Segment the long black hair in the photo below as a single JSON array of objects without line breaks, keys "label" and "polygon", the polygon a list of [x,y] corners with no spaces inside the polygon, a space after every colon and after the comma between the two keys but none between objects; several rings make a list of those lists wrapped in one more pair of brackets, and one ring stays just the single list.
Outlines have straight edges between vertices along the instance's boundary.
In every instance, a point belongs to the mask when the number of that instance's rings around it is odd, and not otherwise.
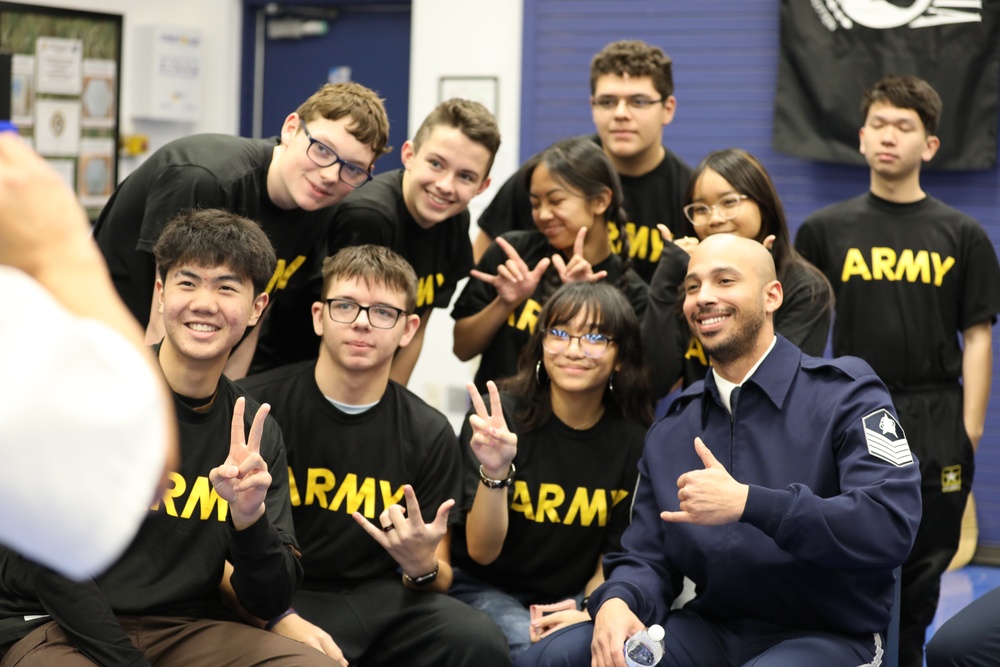
[{"label": "long black hair", "polygon": [[[628,280],[626,270],[631,267],[630,248],[626,231],[627,215],[623,205],[624,197],[619,176],[610,160],[599,146],[587,137],[577,137],[558,141],[534,156],[526,162],[522,172],[525,190],[530,191],[532,178],[535,170],[540,164],[544,164],[554,180],[574,192],[578,193],[588,200],[595,198],[610,190],[611,200],[603,215],[605,223],[614,223],[618,229],[620,245],[618,254],[622,261],[623,269],[619,287],[625,290]],[[551,267],[543,277],[542,298],[549,297],[561,284],[558,273]]]},{"label": "long black hair", "polygon": [[545,424],[552,414],[550,379],[536,372],[539,363],[543,361],[542,339],[546,330],[567,324],[582,312],[598,323],[598,332],[614,340],[619,368],[613,379],[614,389],[605,386],[603,401],[606,410],[647,426],[652,422],[653,414],[649,374],[642,347],[638,319],[633,308],[620,290],[605,283],[573,282],[560,287],[542,308],[535,331],[519,356],[518,371],[515,375],[500,382],[500,387],[517,399],[515,417],[525,429],[531,430]]},{"label": "long black hair", "polygon": [[[800,255],[793,247],[783,206],[772,181],[764,166],[750,152],[737,148],[728,148],[710,153],[703,159],[692,173],[685,192],[685,205],[692,203],[698,180],[707,169],[714,171],[729,183],[736,192],[745,195],[756,203],[760,209],[761,224],[756,240],[762,243],[770,234],[775,236],[771,251],[779,281],[784,281],[790,267],[796,265],[821,279],[816,281],[817,291],[810,296],[814,300],[826,300],[833,307],[833,293],[826,276]],[[685,235],[697,236],[692,224],[685,218]],[[821,291],[820,285],[825,285],[826,289]]]}]

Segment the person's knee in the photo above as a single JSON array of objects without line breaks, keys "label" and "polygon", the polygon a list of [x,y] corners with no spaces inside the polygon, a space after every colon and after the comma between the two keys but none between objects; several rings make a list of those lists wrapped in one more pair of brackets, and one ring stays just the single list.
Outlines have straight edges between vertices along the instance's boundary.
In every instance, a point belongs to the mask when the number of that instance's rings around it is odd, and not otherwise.
[{"label": "person's knee", "polygon": [[570,626],[553,633],[532,646],[526,651],[515,657],[514,667],[576,667],[590,664],[591,656],[590,646],[593,634],[593,624],[588,622]]}]

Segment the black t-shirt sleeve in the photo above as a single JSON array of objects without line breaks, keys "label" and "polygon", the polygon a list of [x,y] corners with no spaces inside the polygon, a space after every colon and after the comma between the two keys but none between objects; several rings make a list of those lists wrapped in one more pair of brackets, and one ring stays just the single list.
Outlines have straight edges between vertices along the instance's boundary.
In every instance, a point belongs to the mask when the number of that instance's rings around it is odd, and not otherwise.
[{"label": "black t-shirt sleeve", "polygon": [[514,230],[524,230],[529,231],[535,229],[531,211],[529,194],[524,185],[523,166],[509,178],[496,193],[493,199],[478,220],[478,227],[495,239],[504,233]]},{"label": "black t-shirt sleeve", "polygon": [[25,577],[33,582],[38,601],[69,637],[78,650],[99,665],[122,665],[130,667],[146,667],[150,664],[141,653],[131,642],[118,621],[108,601],[94,580],[72,581],[50,570],[14,555],[14,561],[18,561]]},{"label": "black t-shirt sleeve", "polygon": [[665,244],[648,292],[647,309],[641,324],[642,341],[652,372],[652,388],[654,397],[665,396],[682,374],[684,349],[690,332],[680,316],[679,303],[680,293],[689,257],[686,251],[672,243]]},{"label": "black t-shirt sleeve", "polygon": [[[297,550],[290,503],[287,460],[280,430],[273,418],[265,420],[261,451],[265,456],[272,479],[265,501],[266,512],[255,524],[241,531],[231,530],[230,554],[234,568],[231,582],[239,600],[246,610],[259,618],[271,618],[288,608],[302,575],[302,567],[293,549]],[[247,419],[252,419],[251,406],[247,407]]]},{"label": "black t-shirt sleeve", "polygon": [[813,356],[822,356],[825,350],[829,333],[832,309],[832,293],[819,272],[802,265],[792,265],[788,270],[782,286],[784,293],[782,304],[775,314],[775,330],[807,354]]},{"label": "black t-shirt sleeve", "polygon": [[968,257],[964,259],[964,265],[971,268],[965,272],[959,326],[963,331],[969,327],[987,321],[995,323],[1000,301],[1000,290],[996,289],[1000,282],[1000,268],[996,252],[991,241],[983,228],[976,223],[971,223],[968,228],[968,237],[962,245],[968,249]]},{"label": "black t-shirt sleeve", "polygon": [[804,222],[797,232],[794,243],[794,248],[801,256],[824,272],[825,270],[823,259],[823,246],[819,228],[820,224],[817,220],[811,217]]},{"label": "black t-shirt sleeve", "polygon": [[328,255],[333,255],[342,248],[367,244],[372,244],[388,247],[398,251],[395,245],[394,224],[380,212],[372,208],[345,203],[340,205],[335,212],[328,237]]}]

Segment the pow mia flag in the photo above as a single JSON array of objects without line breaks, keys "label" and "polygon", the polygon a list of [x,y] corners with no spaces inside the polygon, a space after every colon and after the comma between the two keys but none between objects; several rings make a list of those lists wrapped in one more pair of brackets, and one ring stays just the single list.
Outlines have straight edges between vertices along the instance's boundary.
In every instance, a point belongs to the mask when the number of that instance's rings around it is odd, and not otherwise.
[{"label": "pow mia flag", "polygon": [[862,418],[865,437],[868,450],[871,455],[886,461],[894,466],[899,467],[912,463],[913,460],[905,434],[896,419],[885,409],[880,409]]},{"label": "pow mia flag", "polygon": [[914,75],[926,80],[936,89],[945,104],[937,133],[942,147],[928,167],[949,170],[988,169],[997,164],[998,106],[1000,102],[1000,2],[977,0],[781,0],[781,47],[774,116],[773,149],[805,158],[863,165],[864,161],[858,150],[858,131],[863,122],[858,108],[863,91],[887,74]]}]

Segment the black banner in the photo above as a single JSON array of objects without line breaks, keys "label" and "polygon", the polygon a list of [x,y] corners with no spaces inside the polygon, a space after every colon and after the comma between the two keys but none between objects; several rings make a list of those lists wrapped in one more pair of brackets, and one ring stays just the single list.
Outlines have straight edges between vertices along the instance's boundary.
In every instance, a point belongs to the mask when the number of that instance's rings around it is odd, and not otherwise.
[{"label": "black banner", "polygon": [[866,164],[859,152],[858,132],[864,121],[858,109],[863,91],[886,74],[915,75],[929,82],[939,93],[945,105],[937,132],[942,146],[928,167],[947,170],[987,169],[997,165],[998,107],[1000,103],[1000,0],[785,0],[781,0],[781,50],[775,106],[773,148],[788,154],[825,161]]}]

